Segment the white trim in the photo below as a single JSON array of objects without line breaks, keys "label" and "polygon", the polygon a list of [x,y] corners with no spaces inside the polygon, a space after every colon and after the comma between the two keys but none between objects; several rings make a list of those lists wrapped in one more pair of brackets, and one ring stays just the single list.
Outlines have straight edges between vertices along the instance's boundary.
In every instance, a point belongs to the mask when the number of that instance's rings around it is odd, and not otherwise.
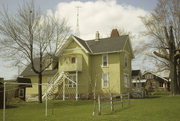
[{"label": "white trim", "polygon": [[125,45],[126,47],[127,42],[129,42],[130,48],[130,50],[132,54],[132,58],[134,58],[134,56],[132,46],[131,42],[129,38],[129,36],[128,34],[128,38],[127,38],[123,48],[124,51],[125,49]]},{"label": "white trim", "polygon": [[[83,48],[86,53],[89,53],[87,49],[82,46],[80,42],[79,44],[79,41],[73,36],[71,37],[78,43],[81,48]],[[84,41],[84,40],[83,39],[83,41]]]},{"label": "white trim", "polygon": [[75,48],[71,49],[64,49],[65,52],[77,50],[82,50],[82,48]]},{"label": "white trim", "polygon": [[116,51],[106,52],[95,53],[91,53],[91,55],[94,55],[105,54],[117,53],[124,52],[123,50],[118,50],[120,51]]},{"label": "white trim", "polygon": [[92,54],[93,52],[87,43],[87,41],[85,41],[85,42],[87,46],[91,52]]},{"label": "white trim", "polygon": [[[107,72],[103,72],[102,75],[102,88],[109,88],[109,73]],[[103,78],[104,74],[107,74],[107,86],[104,86],[104,79]]]},{"label": "white trim", "polygon": [[154,75],[162,79],[167,81],[168,82],[171,80],[168,80],[163,77],[161,77],[151,72],[145,72],[142,74],[143,76],[147,73],[149,73]]},{"label": "white trim", "polygon": [[84,48],[74,36],[75,35],[71,35],[62,45],[59,50],[58,49],[57,55],[60,55],[62,52],[69,44],[71,42],[74,40],[86,53],[89,53],[87,49]]}]

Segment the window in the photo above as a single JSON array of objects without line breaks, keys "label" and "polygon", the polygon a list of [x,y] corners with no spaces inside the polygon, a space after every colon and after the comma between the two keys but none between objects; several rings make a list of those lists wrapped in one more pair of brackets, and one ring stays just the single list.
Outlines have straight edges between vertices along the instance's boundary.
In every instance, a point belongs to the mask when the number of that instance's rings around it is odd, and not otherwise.
[{"label": "window", "polygon": [[147,74],[146,77],[146,79],[153,79],[155,77],[151,74]]},{"label": "window", "polygon": [[124,74],[124,87],[129,88],[130,87],[130,83],[129,80],[130,82],[129,77],[127,74]]},{"label": "window", "polygon": [[19,89],[19,97],[24,97],[24,89]]},{"label": "window", "polygon": [[71,58],[71,63],[76,63],[76,58],[74,57]]},{"label": "window", "polygon": [[128,67],[128,59],[126,55],[124,61],[124,66],[127,67]]},{"label": "window", "polygon": [[109,87],[108,74],[109,73],[103,73],[102,76],[102,87],[104,88],[108,88]]},{"label": "window", "polygon": [[102,65],[103,67],[107,67],[108,65],[108,55],[103,55],[102,58]]},{"label": "window", "polygon": [[[76,75],[69,75],[69,78],[70,80],[67,81],[69,82],[69,88],[75,88],[76,87]],[[74,81],[72,82],[72,81]],[[71,80],[72,80],[72,81]],[[74,83],[75,82],[75,83]]]}]

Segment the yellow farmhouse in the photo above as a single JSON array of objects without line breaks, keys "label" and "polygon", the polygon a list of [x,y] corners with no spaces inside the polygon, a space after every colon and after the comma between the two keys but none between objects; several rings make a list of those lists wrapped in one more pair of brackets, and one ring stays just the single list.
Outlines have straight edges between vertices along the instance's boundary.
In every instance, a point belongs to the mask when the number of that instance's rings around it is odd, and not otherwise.
[{"label": "yellow farmhouse", "polygon": [[[57,54],[58,60],[58,69],[52,68],[52,70],[48,70],[54,72],[49,74],[45,72],[43,79],[43,82],[48,83],[48,78],[52,76],[51,82],[44,93],[43,98],[47,95],[49,96],[56,93],[56,97],[64,99],[69,98],[91,98],[93,93],[95,92],[98,94],[106,95],[113,94],[127,93],[131,91],[131,61],[134,57],[133,55],[131,43],[128,35],[124,35],[120,36],[117,29],[113,29],[109,38],[100,38],[98,31],[96,34],[96,38],[92,40],[83,40],[75,36],[70,36],[61,48]],[[31,78],[32,82],[37,82],[37,75],[26,75],[21,74],[25,77]],[[27,90],[27,95],[34,93],[35,90],[37,92],[37,87]]]}]

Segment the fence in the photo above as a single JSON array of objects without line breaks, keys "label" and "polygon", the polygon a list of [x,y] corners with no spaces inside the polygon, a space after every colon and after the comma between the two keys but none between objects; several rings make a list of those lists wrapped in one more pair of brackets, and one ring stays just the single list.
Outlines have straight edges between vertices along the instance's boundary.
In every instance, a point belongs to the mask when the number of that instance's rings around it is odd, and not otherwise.
[{"label": "fence", "polygon": [[[98,100],[97,98],[98,106],[98,115],[101,115],[102,113],[102,109],[108,108],[112,111],[111,112],[115,111],[115,105],[121,105],[122,108],[124,108],[124,104],[127,103],[129,107],[130,103],[130,97],[129,93],[127,94],[114,95],[106,96],[102,96],[98,95]],[[95,112],[93,112],[93,114],[94,116]]]}]

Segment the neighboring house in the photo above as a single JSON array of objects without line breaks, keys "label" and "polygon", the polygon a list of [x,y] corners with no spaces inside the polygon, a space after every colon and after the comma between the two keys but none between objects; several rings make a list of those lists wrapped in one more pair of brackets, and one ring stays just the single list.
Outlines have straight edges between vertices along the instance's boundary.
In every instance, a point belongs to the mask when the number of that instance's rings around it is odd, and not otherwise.
[{"label": "neighboring house", "polygon": [[146,79],[146,83],[145,88],[148,92],[152,92],[160,90],[161,91],[163,91],[168,90],[168,89],[170,85],[170,83],[168,79],[162,77],[150,72],[146,72],[143,74],[143,78]]},{"label": "neighboring house", "polygon": [[[27,89],[23,91],[25,91],[25,96],[28,102],[29,101],[34,101],[38,100],[38,75],[31,69],[31,65],[29,64],[21,74],[22,77],[25,78],[30,79],[32,84],[32,87],[25,88]],[[49,68],[48,68],[44,71],[42,75],[43,75],[42,80],[43,85],[42,86],[43,94],[45,90],[46,90],[48,82],[49,84],[51,80],[54,75],[56,74],[58,69],[57,69],[58,67],[57,62],[52,62],[54,63],[50,65]],[[36,69],[39,69],[39,59],[37,58],[34,59],[34,64]]]},{"label": "neighboring house", "polygon": [[144,79],[142,79],[142,75],[141,70],[132,70],[132,80],[133,86],[131,87],[136,88],[144,88],[145,86],[146,80]]},{"label": "neighboring house", "polygon": [[[15,80],[4,80],[4,78],[0,78],[0,108],[4,107],[3,106],[4,96],[4,89],[7,91],[5,91],[5,95],[6,99],[5,98],[6,104],[7,105],[16,97],[17,87],[15,84],[16,83]],[[4,83],[5,85],[5,89],[4,87]]]},{"label": "neighboring house", "polygon": [[132,85],[132,91],[131,96],[134,98],[144,98],[144,97],[146,94],[144,89],[146,81],[145,79],[142,79],[142,74],[140,70],[132,70],[132,83],[133,87]]},{"label": "neighboring house", "polygon": [[[47,92],[48,96],[55,92],[52,90],[58,89],[58,92],[56,92],[59,98],[71,98],[74,96],[75,99],[82,98],[92,98],[94,90],[96,90],[96,94],[100,94],[104,95],[112,93],[112,94],[129,93],[131,90],[131,61],[134,57],[130,40],[128,35],[119,36],[117,29],[111,31],[111,36],[107,38],[100,38],[98,31],[96,34],[96,38],[92,40],[83,40],[75,36],[70,36],[60,49],[56,56],[59,58],[58,65],[58,71],[56,70],[47,71],[51,74],[45,73],[43,76],[43,82],[47,83],[48,81],[47,77],[51,77],[54,75],[53,79],[51,81],[51,85],[47,88]],[[33,73],[29,67],[21,74],[25,77],[31,78],[32,83],[37,82],[37,75]],[[33,88],[33,90],[26,90],[29,94],[33,92],[38,89]],[[46,92],[43,96],[43,100],[46,96]]]},{"label": "neighboring house", "polygon": [[17,91],[16,97],[18,97],[23,100],[25,101],[26,99],[26,91],[28,88],[32,88],[32,84],[30,79],[28,78],[26,78],[18,77],[16,81],[18,82],[16,83],[19,83]]}]

